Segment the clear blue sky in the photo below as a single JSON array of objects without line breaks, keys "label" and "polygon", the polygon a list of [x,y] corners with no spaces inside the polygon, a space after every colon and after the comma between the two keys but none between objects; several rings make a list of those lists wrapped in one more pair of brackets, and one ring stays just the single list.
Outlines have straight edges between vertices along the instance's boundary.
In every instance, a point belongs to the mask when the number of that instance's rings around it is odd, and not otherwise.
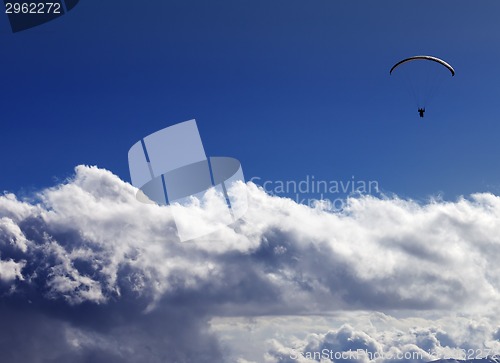
[{"label": "clear blue sky", "polygon": [[[0,150],[2,157],[0,189],[16,192],[36,190],[71,175],[77,164],[90,164],[108,169],[128,181],[127,150],[141,137],[172,124],[196,117],[208,156],[234,156],[242,162],[245,176],[275,180],[302,179],[308,174],[321,179],[347,180],[351,178],[378,180],[382,189],[418,199],[441,191],[448,197],[480,191],[500,192],[499,136],[500,56],[500,1],[429,1],[241,0],[115,1],[82,0],[74,10],[50,23],[12,35],[5,16],[0,16],[1,78]],[[418,118],[412,99],[388,76],[389,67],[399,59],[416,54],[432,54],[453,64],[458,74],[447,83],[423,119]]]}]

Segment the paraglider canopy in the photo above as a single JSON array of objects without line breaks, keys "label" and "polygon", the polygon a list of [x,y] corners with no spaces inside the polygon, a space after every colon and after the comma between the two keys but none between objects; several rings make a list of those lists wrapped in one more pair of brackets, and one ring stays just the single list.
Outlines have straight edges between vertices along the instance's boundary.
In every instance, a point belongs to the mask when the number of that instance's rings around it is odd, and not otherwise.
[{"label": "paraglider canopy", "polygon": [[442,59],[428,55],[418,55],[403,59],[394,64],[390,70],[390,75],[397,74],[396,78],[402,80],[406,89],[411,92],[418,108],[419,117],[424,117],[425,107],[437,92],[447,75],[451,74],[452,78],[455,74],[455,69],[448,63]]},{"label": "paraglider canopy", "polygon": [[404,59],[400,61],[393,66],[390,71],[390,74],[392,74],[393,70],[405,63],[417,60],[428,60],[436,62],[441,64],[450,70],[450,71],[453,77],[455,75],[455,71],[453,67],[448,63],[441,59],[436,57],[424,55],[418,55],[420,56],[415,56]]}]

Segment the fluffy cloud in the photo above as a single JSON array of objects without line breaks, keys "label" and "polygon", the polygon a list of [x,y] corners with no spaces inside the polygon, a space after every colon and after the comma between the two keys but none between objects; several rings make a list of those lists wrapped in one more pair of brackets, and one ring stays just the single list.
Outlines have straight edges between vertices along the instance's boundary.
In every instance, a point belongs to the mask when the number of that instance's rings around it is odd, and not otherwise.
[{"label": "fluffy cloud", "polygon": [[[293,316],[367,310],[384,312],[389,316],[392,311],[435,312],[466,312],[490,319],[496,316],[500,295],[500,198],[491,194],[478,194],[452,202],[435,200],[423,205],[409,200],[363,197],[350,199],[344,212],[335,213],[298,204],[288,199],[269,196],[253,184],[239,185],[237,192],[248,197],[249,209],[244,218],[233,226],[223,226],[215,233],[195,241],[179,243],[174,220],[201,229],[216,218],[218,209],[209,196],[203,205],[161,207],[137,202],[134,188],[109,172],[98,168],[78,166],[73,180],[41,192],[31,200],[18,200],[12,193],[0,196],[0,273],[1,315],[13,328],[0,334],[1,360],[7,362],[119,361],[124,362],[224,362],[230,355],[217,339],[208,322],[213,317]],[[390,349],[392,343],[381,346],[381,335],[340,325],[331,332],[303,342],[301,349],[305,350],[326,345],[341,348],[347,338],[376,350]],[[267,359],[279,359],[280,349],[290,349],[275,340]],[[444,347],[451,333],[431,333]],[[484,334],[494,334],[499,325],[489,322]],[[403,349],[413,346],[423,348],[417,341],[410,340]],[[485,338],[478,338],[477,344],[483,344]]]},{"label": "fluffy cloud", "polygon": [[500,343],[491,332],[496,327],[482,317],[472,317],[449,316],[435,320],[400,319],[396,321],[392,317],[382,314],[367,313],[362,317],[351,317],[350,321],[358,324],[357,328],[346,322],[336,329],[329,329],[326,333],[310,334],[304,339],[296,339],[285,344],[275,339],[269,341],[270,347],[267,357],[269,362],[313,362],[321,360],[327,362],[342,362],[346,361],[363,363],[374,362],[426,362],[439,359],[475,359],[496,355],[500,350]]}]

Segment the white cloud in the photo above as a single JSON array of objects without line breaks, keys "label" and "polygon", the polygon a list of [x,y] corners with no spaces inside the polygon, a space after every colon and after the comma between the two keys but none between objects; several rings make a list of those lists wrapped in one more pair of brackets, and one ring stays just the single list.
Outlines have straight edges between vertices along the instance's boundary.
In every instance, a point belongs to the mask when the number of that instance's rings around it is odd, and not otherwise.
[{"label": "white cloud", "polygon": [[6,261],[0,260],[0,280],[7,282],[12,281],[16,279],[23,280],[23,277],[21,271],[27,262],[23,261],[16,262],[11,259]]},{"label": "white cloud", "polygon": [[[105,320],[109,329],[132,329],[134,337],[144,333],[120,320],[132,317],[138,327],[152,316],[171,316],[173,310],[180,309],[195,319],[187,326],[208,342],[212,339],[205,324],[208,318],[219,316],[245,317],[274,316],[295,316],[369,310],[385,312],[388,317],[396,311],[410,311],[414,317],[423,312],[435,314],[466,311],[489,320],[486,326],[477,318],[475,331],[486,330],[473,344],[484,342],[483,336],[498,328],[491,319],[497,315],[500,298],[500,198],[487,192],[452,202],[435,200],[423,205],[410,200],[364,197],[350,199],[344,212],[336,213],[297,204],[291,200],[269,196],[251,183],[239,186],[240,193],[248,196],[249,208],[244,218],[232,227],[221,225],[217,232],[192,242],[179,243],[170,209],[182,208],[174,214],[185,225],[200,229],[207,220],[200,217],[198,205],[192,214],[189,207],[162,207],[139,203],[135,197],[136,189],[107,171],[93,167],[78,166],[73,179],[64,184],[41,191],[34,201],[20,201],[12,193],[0,197],[0,276],[11,285],[3,287],[6,305],[25,299],[33,302],[31,309],[49,309],[42,313],[81,328],[87,342],[97,337],[95,322],[84,329],[74,316],[84,310],[106,311],[113,306],[117,320]],[[456,335],[464,326],[451,326],[445,333],[432,333],[429,339],[459,339]],[[352,338],[380,343],[381,334],[373,335],[363,329],[352,331]],[[327,339],[338,338],[336,334],[318,338],[318,344],[335,344]],[[412,349],[421,343],[412,339],[398,349]],[[51,313],[56,306],[64,306],[66,316]],[[101,351],[105,345],[80,344]],[[218,208],[214,208],[209,220],[216,220]],[[179,343],[177,351],[180,357],[185,346]],[[127,355],[110,348],[121,359]],[[220,358],[221,350],[211,352]],[[259,360],[243,356],[238,359]],[[436,320],[425,316],[427,322]],[[392,321],[390,330],[398,322]]]},{"label": "white cloud", "polygon": [[[343,352],[350,362],[425,362],[433,360],[446,358],[457,359],[471,359],[494,355],[500,353],[500,343],[492,334],[496,326],[480,317],[462,317],[455,315],[451,315],[435,320],[395,319],[387,315],[369,313],[349,318],[350,322],[357,324],[357,328],[348,323],[340,323],[337,329],[329,329],[323,333],[309,334],[305,339],[297,339],[283,343],[273,338],[268,355],[268,362],[291,362],[297,360],[293,358],[300,355],[302,359],[314,357],[322,357],[326,361],[342,361]],[[471,328],[481,324],[481,329]],[[394,324],[388,324],[391,320]]]},{"label": "white cloud", "polygon": [[17,224],[11,219],[7,217],[0,218],[0,231],[2,238],[3,243],[9,243],[16,248],[17,248],[23,252],[27,252],[27,241],[23,233]]}]

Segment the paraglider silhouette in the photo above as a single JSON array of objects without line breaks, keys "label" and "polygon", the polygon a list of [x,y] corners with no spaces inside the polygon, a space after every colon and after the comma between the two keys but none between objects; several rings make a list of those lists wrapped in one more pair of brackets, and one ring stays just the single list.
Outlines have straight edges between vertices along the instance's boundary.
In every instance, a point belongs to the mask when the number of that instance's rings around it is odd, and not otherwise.
[{"label": "paraglider silhouette", "polygon": [[[437,57],[426,55],[419,55],[403,59],[392,66],[390,70],[390,75],[392,75],[395,70],[401,67],[406,68],[408,64],[415,62],[425,62],[426,67],[419,69],[420,73],[415,71],[417,68],[406,69],[406,73],[401,70],[397,72],[405,73],[407,83],[409,83],[412,92],[417,104],[419,117],[423,118],[424,116],[426,103],[431,99],[435,92],[439,82],[443,76],[443,70],[449,71],[452,77],[455,76],[455,69],[447,62]],[[438,65],[437,69],[434,67],[429,67],[432,65]]]}]

